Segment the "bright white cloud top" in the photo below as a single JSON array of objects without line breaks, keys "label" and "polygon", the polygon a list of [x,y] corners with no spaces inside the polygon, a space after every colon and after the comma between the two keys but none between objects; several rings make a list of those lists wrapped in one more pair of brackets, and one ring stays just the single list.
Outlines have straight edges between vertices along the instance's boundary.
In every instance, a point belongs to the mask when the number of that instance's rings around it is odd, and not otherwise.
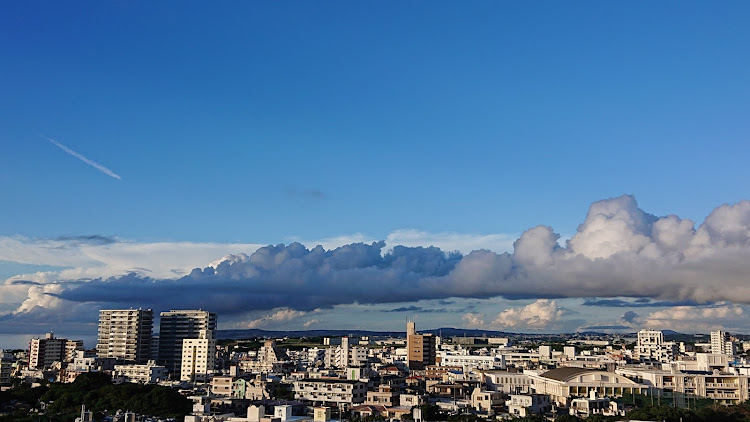
[{"label": "bright white cloud top", "polygon": [[[255,328],[267,322],[298,321],[301,327],[308,312],[350,304],[378,304],[454,298],[475,298],[540,299],[530,304],[503,310],[493,317],[470,312],[462,314],[466,326],[540,330],[554,328],[567,313],[553,298],[635,297],[709,304],[722,301],[737,304],[750,304],[750,200],[717,207],[697,228],[692,221],[675,216],[657,217],[640,209],[631,195],[594,202],[577,232],[562,247],[552,227],[538,226],[525,231],[513,244],[513,252],[497,252],[482,248],[463,255],[432,246],[403,246],[389,242],[351,243],[328,249],[319,246],[308,248],[299,243],[262,247],[252,244],[223,245],[207,244],[138,244],[60,240],[39,241],[22,238],[5,238],[0,243],[13,261],[37,264],[72,266],[64,270],[10,277],[1,288],[4,303],[12,307],[3,318],[2,324],[36,320],[54,314],[63,319],[80,317],[81,313],[102,306],[148,306],[158,309],[199,307],[210,308],[228,317],[254,311],[266,311],[244,324]],[[490,243],[502,244],[503,236],[485,236],[480,239],[399,231],[392,238],[439,239],[446,250],[462,249],[454,245]],[[700,309],[712,327],[715,320],[741,315],[742,308],[735,305],[708,306]],[[640,322],[655,328],[667,317],[655,311]],[[203,266],[226,253],[232,254],[181,277],[176,276],[192,267]],[[49,249],[49,245],[63,246],[58,253]],[[685,309],[683,321],[694,314]]]}]

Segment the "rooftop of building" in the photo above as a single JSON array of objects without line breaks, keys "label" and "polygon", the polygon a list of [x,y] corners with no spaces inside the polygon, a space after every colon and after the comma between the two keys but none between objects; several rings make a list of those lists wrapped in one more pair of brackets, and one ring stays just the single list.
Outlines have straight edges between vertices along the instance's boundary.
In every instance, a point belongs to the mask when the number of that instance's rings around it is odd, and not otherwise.
[{"label": "rooftop of building", "polygon": [[540,374],[541,377],[552,379],[560,381],[565,381],[571,378],[584,373],[591,372],[603,372],[589,368],[571,367],[560,367]]},{"label": "rooftop of building", "polygon": [[304,378],[298,381],[301,382],[316,382],[329,383],[333,384],[334,383],[357,384],[361,383],[364,384],[364,382],[357,380],[344,379],[326,378]]}]

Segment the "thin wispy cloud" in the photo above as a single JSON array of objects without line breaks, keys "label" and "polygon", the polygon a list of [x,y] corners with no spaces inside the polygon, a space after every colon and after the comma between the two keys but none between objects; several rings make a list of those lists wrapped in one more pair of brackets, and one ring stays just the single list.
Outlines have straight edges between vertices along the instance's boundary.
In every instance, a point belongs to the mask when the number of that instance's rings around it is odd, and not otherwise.
[{"label": "thin wispy cloud", "polygon": [[121,176],[117,174],[113,171],[106,167],[94,161],[89,159],[81,154],[71,149],[57,141],[56,140],[43,135],[39,135],[43,138],[47,140],[65,152],[74,157],[93,167],[103,173],[118,180],[122,180]]}]

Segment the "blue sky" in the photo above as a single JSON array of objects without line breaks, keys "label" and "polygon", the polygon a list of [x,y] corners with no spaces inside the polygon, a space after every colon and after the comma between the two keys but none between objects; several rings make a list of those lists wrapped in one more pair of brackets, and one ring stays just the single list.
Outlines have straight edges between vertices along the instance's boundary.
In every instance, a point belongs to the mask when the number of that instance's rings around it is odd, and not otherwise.
[{"label": "blue sky", "polygon": [[[0,5],[0,198],[0,235],[29,241],[98,234],[136,243],[273,244],[299,240],[308,245],[324,239],[380,240],[402,229],[431,234],[508,235],[508,245],[529,228],[543,223],[567,238],[575,234],[592,202],[632,193],[641,209],[657,216],[677,214],[698,224],[718,206],[747,199],[750,88],[749,4],[745,2],[490,2],[413,2],[111,2],[25,2]],[[120,175],[121,180],[109,176],[55,147],[44,135]],[[2,267],[2,275],[21,264],[70,267],[65,261],[27,259]],[[202,268],[220,255],[193,264]]]}]

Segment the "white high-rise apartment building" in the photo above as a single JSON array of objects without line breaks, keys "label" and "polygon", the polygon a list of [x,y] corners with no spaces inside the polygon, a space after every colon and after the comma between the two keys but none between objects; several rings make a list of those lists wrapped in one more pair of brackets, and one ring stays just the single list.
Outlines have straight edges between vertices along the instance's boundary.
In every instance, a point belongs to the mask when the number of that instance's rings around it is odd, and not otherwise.
[{"label": "white high-rise apartment building", "polygon": [[712,331],[711,334],[711,354],[724,354],[732,356],[735,354],[735,350],[734,343],[730,340],[729,333],[722,331]]},{"label": "white high-rise apartment building", "polygon": [[202,330],[198,338],[190,339],[184,339],[183,344],[181,362],[181,381],[197,382],[208,382],[209,378],[209,372],[213,371],[215,363],[216,347],[216,341],[213,336],[213,332],[209,330]]},{"label": "white high-rise apartment building", "polygon": [[217,321],[215,313],[202,310],[172,310],[160,313],[160,327],[157,363],[165,366],[175,379],[180,376],[182,367],[181,362],[183,350],[183,339],[197,339],[201,332],[206,330],[213,331],[217,330]]},{"label": "white high-rise apartment building", "polygon": [[100,310],[97,352],[97,357],[108,358],[113,358],[127,362],[142,364],[147,362],[150,358],[152,337],[153,313],[152,309],[127,309],[125,310]]}]

